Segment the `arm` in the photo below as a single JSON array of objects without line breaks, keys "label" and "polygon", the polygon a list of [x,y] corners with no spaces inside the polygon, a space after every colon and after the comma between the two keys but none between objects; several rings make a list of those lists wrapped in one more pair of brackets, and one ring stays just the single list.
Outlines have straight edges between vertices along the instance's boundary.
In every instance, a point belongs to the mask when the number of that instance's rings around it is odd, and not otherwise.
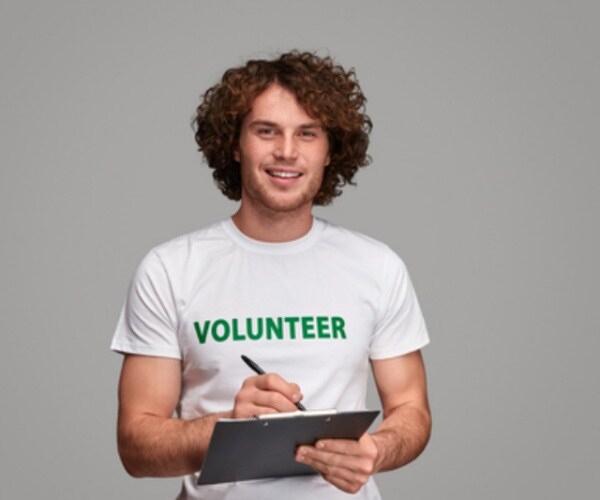
[{"label": "arm", "polygon": [[429,439],[431,428],[431,418],[427,394],[425,369],[420,350],[400,357],[372,362],[372,367],[384,413],[384,419],[373,435],[378,452],[376,471],[383,471],[400,467],[417,458],[425,447]]},{"label": "arm", "polygon": [[211,434],[218,416],[215,414],[188,421],[177,419],[172,416],[180,396],[181,382],[181,372],[180,361],[176,359],[146,356],[126,355],[123,362],[119,386],[118,439],[118,447],[120,456],[126,471],[134,477],[155,476],[174,476],[186,474],[199,470],[207,450]]},{"label": "arm", "polygon": [[220,417],[246,418],[256,414],[295,410],[294,402],[301,398],[299,386],[288,383],[274,373],[247,378],[235,398],[234,407],[231,411],[208,415],[192,420],[173,419],[173,413],[179,400],[181,387],[181,365],[179,360],[159,357],[126,355],[123,364],[119,386],[118,443],[120,457],[127,472],[135,477],[154,476],[177,476],[191,473],[201,469],[216,421]]},{"label": "arm", "polygon": [[321,440],[313,446],[301,446],[297,452],[297,460],[313,467],[323,475],[325,479],[344,491],[355,493],[363,486],[371,475],[380,471],[393,469],[406,464],[415,459],[423,450],[429,438],[431,426],[431,420],[427,396],[425,370],[420,350],[401,356],[372,362],[372,368],[383,409],[383,421],[372,435],[365,433],[358,441],[344,440]]}]

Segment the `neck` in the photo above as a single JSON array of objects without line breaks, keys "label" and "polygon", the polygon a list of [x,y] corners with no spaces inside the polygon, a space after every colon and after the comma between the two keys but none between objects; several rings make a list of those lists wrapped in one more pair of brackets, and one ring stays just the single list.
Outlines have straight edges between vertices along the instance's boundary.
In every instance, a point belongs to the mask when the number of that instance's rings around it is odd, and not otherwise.
[{"label": "neck", "polygon": [[244,209],[243,203],[240,208],[232,217],[232,219],[238,229],[247,236],[255,240],[274,243],[290,241],[301,238],[309,232],[313,223],[313,218],[311,210],[304,210],[301,212],[276,212],[260,214],[260,215]]}]

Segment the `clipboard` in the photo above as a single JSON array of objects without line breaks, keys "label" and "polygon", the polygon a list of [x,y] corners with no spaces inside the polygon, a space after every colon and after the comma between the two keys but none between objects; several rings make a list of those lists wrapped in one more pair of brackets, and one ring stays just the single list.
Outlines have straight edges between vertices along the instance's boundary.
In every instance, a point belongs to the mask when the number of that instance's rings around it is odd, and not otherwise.
[{"label": "clipboard", "polygon": [[308,466],[295,461],[295,452],[298,445],[315,443],[319,439],[335,438],[346,439],[358,439],[369,427],[380,411],[344,411],[327,410],[323,411],[306,411],[265,415],[251,419],[228,419],[218,420],[215,426],[204,463],[198,479],[198,485],[203,485],[257,479],[316,474],[315,470]]}]

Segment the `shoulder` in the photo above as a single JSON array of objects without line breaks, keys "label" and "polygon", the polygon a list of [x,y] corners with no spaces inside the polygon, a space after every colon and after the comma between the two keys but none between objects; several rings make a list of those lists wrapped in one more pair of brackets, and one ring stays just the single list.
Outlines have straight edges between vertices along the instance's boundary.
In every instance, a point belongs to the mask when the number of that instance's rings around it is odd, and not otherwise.
[{"label": "shoulder", "polygon": [[223,229],[223,222],[219,221],[186,234],[180,235],[154,247],[145,255],[140,264],[140,268],[150,270],[165,272],[169,274],[180,271],[184,268],[193,266],[196,261],[210,259],[215,256],[222,255],[231,244],[230,240]]},{"label": "shoulder", "polygon": [[345,254],[355,254],[365,258],[388,259],[399,259],[396,253],[385,243],[360,232],[346,228],[321,219],[318,220],[323,224],[323,241],[329,245],[338,249]]},{"label": "shoulder", "polygon": [[223,222],[219,221],[189,233],[181,235],[156,246],[150,250],[149,254],[154,254],[159,258],[164,260],[179,259],[187,255],[192,255],[199,251],[208,251],[213,248],[221,246],[228,243],[229,239],[223,229]]},{"label": "shoulder", "polygon": [[320,221],[324,225],[320,245],[321,249],[329,254],[341,268],[350,270],[354,273],[362,273],[372,277],[381,282],[386,282],[394,277],[404,279],[408,273],[405,264],[398,254],[387,244],[362,233],[339,226],[326,221]]}]

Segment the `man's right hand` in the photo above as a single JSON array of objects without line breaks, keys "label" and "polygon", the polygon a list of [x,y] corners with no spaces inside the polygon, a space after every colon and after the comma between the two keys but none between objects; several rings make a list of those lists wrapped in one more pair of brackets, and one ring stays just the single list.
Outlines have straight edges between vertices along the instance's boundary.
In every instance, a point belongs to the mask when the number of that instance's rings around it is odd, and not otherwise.
[{"label": "man's right hand", "polygon": [[269,373],[250,377],[244,380],[242,386],[236,395],[232,412],[232,418],[250,418],[256,415],[283,412],[289,412],[297,410],[295,403],[301,400],[302,396],[300,388],[297,384],[288,382],[278,375],[273,373]]}]

